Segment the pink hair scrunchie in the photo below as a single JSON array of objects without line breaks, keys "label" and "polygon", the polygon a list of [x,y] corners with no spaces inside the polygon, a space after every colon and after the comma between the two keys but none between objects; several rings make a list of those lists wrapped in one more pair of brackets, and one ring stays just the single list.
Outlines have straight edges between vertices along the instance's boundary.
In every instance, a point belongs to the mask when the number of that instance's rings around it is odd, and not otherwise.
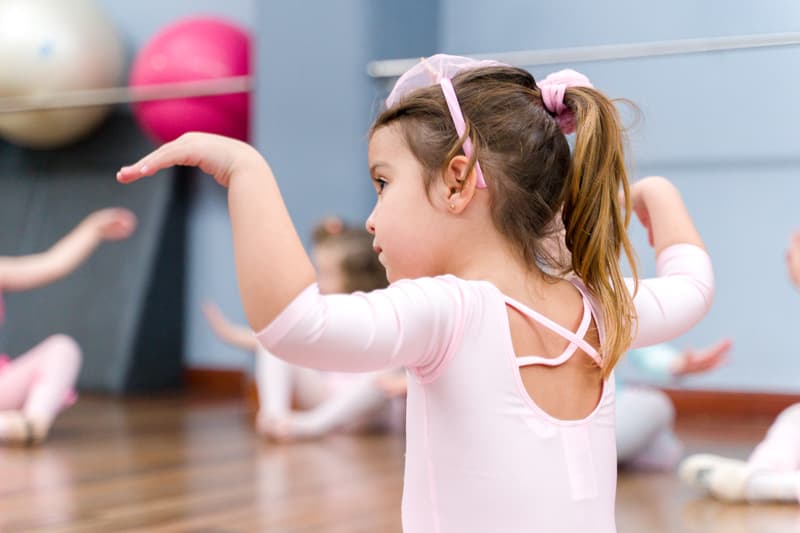
[{"label": "pink hair scrunchie", "polygon": [[549,74],[546,78],[537,84],[541,92],[543,102],[546,109],[555,115],[556,122],[563,133],[568,135],[576,131],[576,124],[574,114],[570,108],[564,104],[564,95],[567,88],[572,87],[594,87],[586,76],[576,71],[569,69],[559,71]]}]

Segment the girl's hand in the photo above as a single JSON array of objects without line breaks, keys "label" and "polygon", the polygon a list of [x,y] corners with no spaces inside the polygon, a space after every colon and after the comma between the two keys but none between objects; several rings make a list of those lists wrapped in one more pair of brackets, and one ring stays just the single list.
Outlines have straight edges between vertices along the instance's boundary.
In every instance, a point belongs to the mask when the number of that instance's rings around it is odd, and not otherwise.
[{"label": "girl's hand", "polygon": [[117,174],[117,180],[122,183],[130,183],[143,177],[150,176],[163,169],[175,166],[193,166],[212,176],[220,185],[227,187],[238,165],[254,157],[260,157],[251,146],[243,142],[223,136],[194,132],[190,132],[169,143],[163,145],[143,158],[133,165],[122,167]]},{"label": "girl's hand", "polygon": [[787,268],[790,278],[795,286],[800,290],[800,231],[795,231],[792,236],[789,247],[786,254],[786,258]]},{"label": "girl's hand", "polygon": [[137,222],[136,216],[130,210],[123,208],[106,208],[91,213],[85,220],[97,233],[101,240],[106,240],[113,241],[126,239],[134,232]]},{"label": "girl's hand", "polygon": [[[116,179],[123,183],[129,183],[173,166],[194,166],[211,175],[220,184],[228,188],[227,195],[232,231],[237,278],[244,311],[251,329],[259,332],[274,320],[298,295],[316,279],[315,271],[292,222],[269,164],[250,145],[234,139],[203,133],[188,133],[160,147],[133,165],[121,168]],[[252,331],[248,331],[249,343],[254,344]],[[237,332],[237,343],[241,340]]]}]

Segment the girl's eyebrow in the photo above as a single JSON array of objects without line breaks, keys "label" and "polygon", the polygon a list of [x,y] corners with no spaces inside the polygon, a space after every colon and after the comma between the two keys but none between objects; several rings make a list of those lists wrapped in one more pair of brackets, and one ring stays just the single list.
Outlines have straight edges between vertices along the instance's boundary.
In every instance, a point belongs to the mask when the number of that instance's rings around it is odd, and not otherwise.
[{"label": "girl's eyebrow", "polygon": [[377,161],[379,162],[376,162],[371,165],[369,170],[371,175],[375,173],[373,172],[379,167],[383,166],[389,168],[391,167],[388,163],[381,161]]}]

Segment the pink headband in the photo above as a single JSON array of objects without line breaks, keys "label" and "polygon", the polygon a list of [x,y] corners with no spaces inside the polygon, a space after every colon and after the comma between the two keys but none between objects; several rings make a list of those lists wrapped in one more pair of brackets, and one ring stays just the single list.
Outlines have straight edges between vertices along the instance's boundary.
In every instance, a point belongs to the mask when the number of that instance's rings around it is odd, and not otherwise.
[{"label": "pink headband", "polygon": [[[386,105],[389,109],[403,96],[416,89],[429,86],[433,83],[439,83],[444,96],[459,139],[465,136],[466,123],[451,79],[464,70],[493,66],[509,66],[499,62],[490,60],[476,60],[472,58],[442,54],[437,54],[425,59],[404,73],[398,80],[386,100]],[[574,86],[592,87],[587,77],[573,70],[563,70],[547,76],[542,82],[537,84],[541,92],[544,105],[553,114],[562,132],[568,134],[575,131],[575,119],[571,110],[565,105],[563,100],[566,89]],[[486,188],[487,186],[480,164],[476,159],[475,165],[477,188]],[[474,148],[470,138],[466,137],[462,147],[464,153],[469,159],[474,154]]]},{"label": "pink headband", "polygon": [[[387,109],[395,103],[403,96],[416,89],[429,86],[433,83],[439,83],[444,96],[459,139],[465,136],[466,128],[466,123],[452,83],[452,78],[462,71],[489,66],[500,66],[504,64],[490,60],[476,60],[471,58],[441,54],[437,54],[428,58],[424,58],[416,65],[407,71],[399,78],[386,101]],[[476,180],[476,187],[485,189],[487,185],[480,164],[477,158],[475,162]],[[470,138],[466,137],[462,147],[464,154],[470,159],[475,151]]]},{"label": "pink headband", "polygon": [[[450,78],[443,77],[439,81],[440,85],[457,132],[459,138],[464,137],[466,130],[466,124],[458,102],[454,87]],[[486,188],[487,185],[482,172],[479,161],[475,159],[476,183],[477,188]],[[471,159],[473,152],[473,146],[470,137],[466,137],[462,146],[465,155]]]},{"label": "pink headband", "polygon": [[564,95],[567,88],[572,87],[594,87],[585,75],[570,69],[566,69],[553,73],[549,74],[546,78],[537,84],[541,92],[542,98],[545,108],[555,115],[555,118],[559,127],[564,134],[568,134],[572,133],[576,130],[576,126],[574,114],[570,108],[564,104]]}]

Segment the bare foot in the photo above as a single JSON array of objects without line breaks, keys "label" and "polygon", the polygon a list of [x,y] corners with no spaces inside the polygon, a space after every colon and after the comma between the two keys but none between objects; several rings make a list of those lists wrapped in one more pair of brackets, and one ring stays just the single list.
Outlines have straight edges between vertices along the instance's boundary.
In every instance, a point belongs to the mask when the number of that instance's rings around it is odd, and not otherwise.
[{"label": "bare foot", "polygon": [[259,433],[270,440],[281,443],[289,443],[294,441],[286,418],[281,418],[271,417],[267,417],[262,420],[258,426]]},{"label": "bare foot", "polygon": [[281,416],[268,416],[270,415],[259,416],[257,420],[257,426],[258,432],[273,441],[280,443],[288,443],[309,440],[314,440],[323,437],[325,433],[320,433],[309,418],[302,413],[294,413]]},{"label": "bare foot", "polygon": [[0,444],[9,445],[31,445],[36,444],[42,441],[46,435],[46,431],[38,431],[34,428],[34,424],[26,418],[22,411],[0,411]]}]

